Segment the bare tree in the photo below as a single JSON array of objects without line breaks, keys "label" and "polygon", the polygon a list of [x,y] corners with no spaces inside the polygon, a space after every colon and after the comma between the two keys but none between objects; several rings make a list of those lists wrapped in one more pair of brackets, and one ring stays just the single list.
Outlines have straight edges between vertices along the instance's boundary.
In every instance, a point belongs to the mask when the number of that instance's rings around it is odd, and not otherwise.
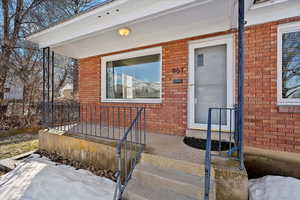
[{"label": "bare tree", "polygon": [[[98,4],[103,2],[106,0],[59,0],[54,3],[48,4],[48,9],[51,13],[50,16],[60,16],[59,17],[61,21],[64,18],[70,17],[78,14],[91,8],[92,8]],[[74,59],[64,59],[60,58],[61,63],[59,67],[63,72],[64,73],[60,73],[57,87],[56,86],[56,91],[58,91],[63,87],[65,83],[69,83],[70,79],[73,84],[73,95],[75,99],[78,95],[78,85],[79,67],[78,60]],[[56,19],[52,19],[53,22]]]},{"label": "bare tree", "polygon": [[[47,27],[52,24],[79,13],[90,8],[104,0],[16,0],[0,0],[0,87],[0,118],[6,113],[4,101],[5,85],[9,77],[13,80],[18,79],[23,87],[23,104],[29,104],[40,99],[41,94],[42,68],[42,59],[41,52],[35,44],[25,41],[25,37],[29,34]],[[55,65],[55,91],[58,92],[67,83],[73,82],[75,94],[77,90],[78,64],[77,60],[67,58],[57,55]]]},{"label": "bare tree", "polygon": [[9,75],[15,76],[12,69],[13,65],[14,55],[15,50],[25,48],[18,45],[22,44],[22,38],[24,38],[24,28],[26,25],[25,21],[28,17],[28,14],[45,0],[0,0],[0,20],[1,18],[0,25],[1,29],[0,38],[0,46],[1,44],[0,52],[0,118],[3,118],[6,112],[7,106],[4,102],[5,86]]}]

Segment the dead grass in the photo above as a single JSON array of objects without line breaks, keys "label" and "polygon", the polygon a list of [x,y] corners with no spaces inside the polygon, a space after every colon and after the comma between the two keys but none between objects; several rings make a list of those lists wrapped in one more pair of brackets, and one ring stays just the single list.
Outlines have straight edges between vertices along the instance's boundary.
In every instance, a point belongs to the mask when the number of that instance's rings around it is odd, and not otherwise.
[{"label": "dead grass", "polygon": [[38,131],[42,129],[38,127],[34,128],[29,128],[13,129],[5,131],[0,131],[0,138],[2,138],[6,137],[13,136],[21,135],[25,133],[32,134],[38,134]]},{"label": "dead grass", "polygon": [[15,144],[1,145],[0,148],[0,159],[3,159],[11,157],[24,153],[38,149],[38,140],[30,140],[32,141],[28,141]]}]

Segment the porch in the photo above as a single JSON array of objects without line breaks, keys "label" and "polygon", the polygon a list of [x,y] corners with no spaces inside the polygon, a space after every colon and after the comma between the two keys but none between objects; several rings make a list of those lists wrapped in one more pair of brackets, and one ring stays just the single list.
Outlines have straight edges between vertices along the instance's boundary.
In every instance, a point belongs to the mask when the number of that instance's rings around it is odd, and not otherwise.
[{"label": "porch", "polygon": [[[51,29],[53,41],[45,41],[46,31],[31,37],[32,41],[38,42],[44,51],[43,121],[50,131],[63,138],[79,138],[71,148],[67,141],[56,148],[63,148],[81,158],[90,160],[97,149],[105,151],[105,147],[96,144],[110,145],[107,156],[116,169],[117,185],[114,199],[145,199],[142,197],[153,196],[148,199],[159,199],[165,195],[170,199],[215,199],[216,193],[220,199],[247,199],[245,183],[245,170],[243,166],[243,57],[244,10],[251,4],[240,1],[202,1],[191,0],[187,1],[176,1],[172,4],[166,4],[161,1],[131,1],[138,9],[133,13],[129,1],[115,1],[101,9],[97,9],[89,15],[84,15],[75,23],[72,19],[67,26],[62,25]],[[54,52],[80,59],[80,103],[66,105],[54,103]],[[202,136],[206,141],[205,150],[197,150],[183,144],[183,137],[171,135],[184,135],[188,124],[188,128],[197,128],[196,125],[207,130]],[[238,35],[239,61],[239,85],[234,86],[235,40]],[[211,151],[212,138],[216,138],[218,145],[217,152]],[[221,150],[223,140],[229,140],[230,146],[225,152]],[[116,34],[116,27],[119,31],[125,28],[128,37]],[[57,137],[50,144],[56,146],[61,137]],[[155,187],[155,182],[159,186],[163,186],[165,190],[161,191]],[[238,101],[234,101],[235,88],[238,92]],[[95,144],[85,143],[91,139],[97,140]],[[96,154],[99,164],[102,157]],[[160,135],[155,133],[169,133],[170,135]],[[238,30],[236,17],[239,13]],[[86,30],[80,27],[87,25]],[[117,153],[112,153],[112,147]],[[200,103],[196,106],[198,98]],[[179,185],[184,185],[183,190]],[[155,196],[158,192],[162,195]],[[61,32],[65,34],[55,34]]]},{"label": "porch", "polygon": [[[133,149],[128,146],[126,151],[122,151],[122,163],[128,163],[121,166],[122,180],[130,176],[127,183],[122,181],[122,183],[127,186],[123,188],[122,195],[124,199],[131,199],[140,198],[144,195],[149,195],[156,199],[156,195],[150,194],[155,191],[159,196],[168,191],[172,193],[164,197],[167,199],[181,198],[202,199],[204,195],[205,175],[205,150],[201,150],[190,147],[183,142],[184,137],[146,132],[146,138],[147,144],[137,163],[135,163],[135,154],[130,153]],[[118,145],[118,140],[112,140],[89,135],[82,135],[78,133],[72,133],[71,130],[65,131],[51,129],[40,133],[40,148],[49,152],[55,152],[64,157],[89,163],[93,166],[97,165],[117,172],[120,170],[118,164],[118,154],[115,153]],[[247,173],[245,169],[241,170],[239,165],[239,161],[230,159],[214,157],[212,160],[213,165],[210,174],[210,188],[209,193],[210,199],[220,199],[224,198],[243,199],[247,199]],[[152,188],[149,192],[148,188]],[[84,127],[88,124],[83,124]]]},{"label": "porch", "polygon": [[[193,189],[182,190],[182,193],[177,195],[189,196],[197,199],[203,197],[204,193],[214,199],[217,194],[221,198],[227,198],[226,195],[233,195],[227,191],[232,191],[238,199],[247,196],[247,174],[245,169],[241,169],[240,145],[235,118],[236,109],[217,109],[218,118],[220,123],[219,130],[206,132],[194,130],[194,135],[207,139],[205,148],[201,150],[193,148],[184,143],[184,136],[178,136],[170,134],[162,134],[149,132],[147,128],[147,110],[143,107],[113,106],[103,106],[95,104],[63,103],[52,103],[43,105],[44,112],[43,120],[48,129],[40,134],[40,148],[49,152],[54,152],[71,159],[87,162],[94,166],[110,169],[116,172],[118,182],[116,190],[116,195],[120,194],[131,199],[143,189],[136,190],[142,183],[136,181],[136,176],[140,180],[146,180],[146,185],[155,182],[157,178],[166,176],[169,187],[165,189],[170,192],[179,187],[178,184],[185,184]],[[223,133],[221,124],[223,116],[230,116],[230,130]],[[210,151],[212,140],[216,142],[219,147],[217,151]],[[226,151],[221,150],[225,140],[231,144]],[[146,178],[151,172],[154,180]],[[189,177],[177,180],[176,176]],[[210,185],[210,189],[205,189],[206,184]],[[210,121],[212,114],[211,109],[209,117]],[[191,194],[185,192],[190,190]],[[158,185],[165,185],[159,182]],[[190,178],[195,181],[190,182]],[[230,188],[226,184],[230,183]],[[211,129],[211,123],[208,128]],[[231,177],[239,177],[234,179]]]}]

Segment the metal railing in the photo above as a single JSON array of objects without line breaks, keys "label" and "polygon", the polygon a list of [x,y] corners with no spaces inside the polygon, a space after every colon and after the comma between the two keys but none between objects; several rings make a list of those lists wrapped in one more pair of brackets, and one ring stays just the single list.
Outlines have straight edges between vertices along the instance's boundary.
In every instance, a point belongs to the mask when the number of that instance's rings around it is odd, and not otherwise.
[{"label": "metal railing", "polygon": [[[209,108],[208,114],[207,137],[206,145],[205,164],[205,186],[204,199],[209,200],[210,189],[211,185],[211,161],[213,156],[237,160],[238,160],[240,164],[240,168],[242,169],[244,168],[243,161],[243,147],[242,138],[239,129],[239,110],[236,106],[235,108]],[[217,141],[217,151],[212,151],[212,131],[215,134],[213,139]],[[221,151],[223,150],[222,146],[224,142],[228,142],[226,151]]]},{"label": "metal railing", "polygon": [[125,133],[123,137],[119,142],[117,146],[117,157],[118,163],[117,180],[117,184],[114,195],[114,200],[118,200],[122,199],[123,192],[130,179],[134,169],[140,159],[146,143],[146,137],[145,128],[146,124],[145,118],[146,112],[145,108],[140,108],[138,111],[136,116]]},{"label": "metal railing", "polygon": [[126,186],[131,177],[132,173],[140,158],[146,143],[146,109],[142,107],[112,106],[106,106],[95,104],[69,103],[51,103],[53,102],[43,104],[41,109],[43,110],[42,121],[44,126],[55,131],[59,131],[83,137],[95,137],[117,141],[116,152],[117,171],[116,174],[117,182],[113,200],[119,200],[121,199]]},{"label": "metal railing", "polygon": [[131,124],[139,111],[140,108],[136,107],[120,106],[108,106],[96,104],[70,103],[51,103],[47,104],[44,104],[43,125],[51,129],[56,131],[60,131],[74,135],[85,137],[94,137],[118,141],[122,139],[127,129]]}]

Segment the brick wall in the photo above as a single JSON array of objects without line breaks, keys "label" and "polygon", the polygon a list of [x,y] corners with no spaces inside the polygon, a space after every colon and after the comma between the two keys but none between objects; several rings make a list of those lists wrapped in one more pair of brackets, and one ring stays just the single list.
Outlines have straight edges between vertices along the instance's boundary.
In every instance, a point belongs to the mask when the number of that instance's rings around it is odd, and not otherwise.
[{"label": "brick wall", "polygon": [[[90,103],[102,105],[143,106],[147,108],[147,130],[153,132],[180,135],[184,135],[187,128],[187,109],[188,75],[188,41],[191,40],[201,39],[211,37],[232,33],[232,30],[228,31],[211,34],[190,38],[147,46],[114,53],[85,58],[80,60],[79,79],[79,95],[81,103]],[[100,103],[101,95],[100,88],[101,80],[100,82],[101,57],[114,54],[153,47],[160,46],[162,47],[162,104],[144,104],[122,103],[124,104],[116,103]],[[172,83],[174,79],[182,79],[184,83],[176,84]],[[178,67],[182,69],[182,73],[175,73],[171,70]]]},{"label": "brick wall", "polygon": [[[277,76],[277,25],[294,21],[300,21],[300,17],[282,20],[275,22],[247,27],[245,35],[245,131],[245,135],[246,145],[262,148],[283,151],[300,152],[300,113],[298,108],[283,108],[277,106],[277,90],[276,86]],[[148,130],[155,132],[180,135],[184,135],[187,127],[187,101],[188,79],[188,41],[198,39],[216,36],[235,32],[232,30],[228,31],[185,39],[134,49],[123,51],[124,52],[157,46],[162,46],[163,52],[162,59],[163,57],[162,68],[163,72],[162,79],[162,94],[163,102],[160,104],[125,104],[135,106],[143,106],[147,107],[147,126]],[[80,101],[86,103],[95,103],[100,104],[100,58],[107,55],[102,55],[80,60]],[[173,67],[179,67],[183,68],[183,73],[179,74],[172,73]],[[172,81],[179,78],[184,80],[182,84],[173,84]],[[103,103],[106,105],[121,105],[115,104]],[[298,110],[298,112],[288,112],[291,110]],[[111,54],[122,53],[116,52]]]},{"label": "brick wall", "polygon": [[265,24],[248,27],[246,30],[245,41],[246,52],[245,59],[245,133],[246,145],[282,151],[300,152],[300,112],[290,112],[290,110],[298,110],[297,107],[289,108],[277,107],[277,25],[294,21],[300,21],[300,17],[297,18],[287,19]]},{"label": "brick wall", "polygon": [[[95,103],[101,105],[115,105],[138,106],[145,106],[147,109],[147,128],[149,131],[163,133],[180,135],[184,135],[186,128],[187,115],[186,111],[187,103],[187,68],[188,46],[186,41],[179,41],[162,45],[162,104],[136,104],[100,103],[101,94],[100,89],[100,82],[101,56],[92,57],[80,60],[80,81],[79,85],[80,91],[80,101],[83,103]],[[183,68],[183,73],[175,74],[171,71],[173,67],[178,67]],[[179,79],[177,78],[183,79],[183,83],[179,84],[173,84],[173,79]]]}]

